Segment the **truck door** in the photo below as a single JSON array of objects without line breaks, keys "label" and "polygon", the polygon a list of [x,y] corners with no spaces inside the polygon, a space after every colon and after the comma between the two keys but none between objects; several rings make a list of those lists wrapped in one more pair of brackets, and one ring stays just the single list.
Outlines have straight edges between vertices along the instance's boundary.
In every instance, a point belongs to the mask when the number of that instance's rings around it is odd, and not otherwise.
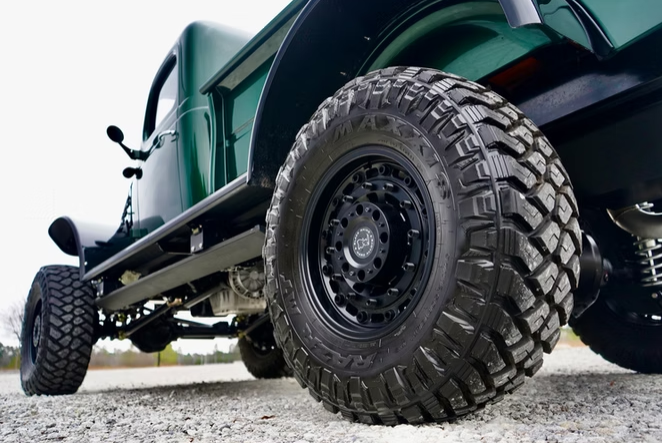
[{"label": "truck door", "polygon": [[151,89],[147,106],[144,125],[142,150],[151,153],[142,165],[143,173],[142,177],[137,183],[137,199],[139,228],[142,236],[150,233],[182,212],[182,205],[179,175],[178,97],[180,93],[179,66],[176,53],[174,51],[164,62],[158,72]]}]

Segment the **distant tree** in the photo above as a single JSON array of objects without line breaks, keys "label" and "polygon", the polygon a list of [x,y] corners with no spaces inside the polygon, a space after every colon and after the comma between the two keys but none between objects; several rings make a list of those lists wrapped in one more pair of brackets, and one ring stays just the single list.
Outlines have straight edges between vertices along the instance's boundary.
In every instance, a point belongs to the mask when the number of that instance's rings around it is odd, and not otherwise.
[{"label": "distant tree", "polygon": [[16,347],[6,346],[0,343],[0,369],[17,369],[20,365],[20,355],[19,348]]},{"label": "distant tree", "polygon": [[21,333],[24,315],[24,305],[20,302],[16,301],[12,303],[3,311],[1,320],[4,329],[9,333],[16,337],[17,340],[20,344],[21,338]]},{"label": "distant tree", "polygon": [[166,348],[160,353],[161,357],[161,365],[165,366],[178,365],[178,355],[176,351],[172,348],[172,344],[168,344]]}]

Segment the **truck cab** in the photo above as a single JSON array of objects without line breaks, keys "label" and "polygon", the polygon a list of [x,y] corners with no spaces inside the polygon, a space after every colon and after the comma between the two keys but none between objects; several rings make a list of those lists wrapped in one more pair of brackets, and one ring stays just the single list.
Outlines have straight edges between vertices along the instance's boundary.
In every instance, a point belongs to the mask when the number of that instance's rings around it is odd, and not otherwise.
[{"label": "truck cab", "polygon": [[137,219],[134,228],[138,233],[135,237],[144,237],[246,172],[248,142],[253,116],[246,112],[241,113],[241,107],[247,110],[256,108],[262,85],[252,83],[244,88],[248,90],[233,93],[224,98],[201,93],[200,86],[230,60],[250,40],[250,36],[227,27],[208,22],[194,22],[186,28],[156,74],[148,99],[145,115],[141,151],[148,154],[146,161],[136,166],[143,172],[134,182]]}]

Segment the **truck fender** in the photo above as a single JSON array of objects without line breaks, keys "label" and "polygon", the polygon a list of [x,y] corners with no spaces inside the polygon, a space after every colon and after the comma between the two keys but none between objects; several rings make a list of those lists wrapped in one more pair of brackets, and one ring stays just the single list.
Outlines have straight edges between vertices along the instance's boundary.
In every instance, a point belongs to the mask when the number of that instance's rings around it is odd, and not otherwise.
[{"label": "truck fender", "polygon": [[[248,180],[250,185],[272,188],[279,168],[282,164],[300,128],[310,117],[321,102],[353,78],[366,73],[367,63],[380,49],[380,42],[400,32],[397,23],[416,15],[425,8],[447,3],[451,7],[462,3],[433,0],[365,0],[358,2],[330,0],[310,0],[302,9],[276,54],[257,108],[249,152]],[[556,29],[562,36],[565,32],[551,19],[549,25],[544,17],[551,17],[552,12],[540,10],[535,0],[501,0],[494,5],[502,11],[509,26],[516,29],[530,24],[535,31]],[[573,31],[573,36],[578,40],[590,43],[598,40],[597,33],[591,39],[587,29],[595,29],[595,23],[589,23],[590,18],[575,0],[562,0],[569,17],[563,24]]]},{"label": "truck fender", "polygon": [[85,273],[85,269],[89,259],[95,259],[96,252],[100,250],[117,231],[117,227],[108,226],[76,221],[69,217],[63,216],[53,221],[48,230],[49,235],[54,242],[65,254],[79,257],[79,268],[81,279]]}]

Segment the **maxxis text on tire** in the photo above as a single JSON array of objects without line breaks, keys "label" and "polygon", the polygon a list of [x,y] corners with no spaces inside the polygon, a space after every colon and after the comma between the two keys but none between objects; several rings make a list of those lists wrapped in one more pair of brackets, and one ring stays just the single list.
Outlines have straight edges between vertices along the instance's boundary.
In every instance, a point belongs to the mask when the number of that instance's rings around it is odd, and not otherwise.
[{"label": "maxxis text on tire", "polygon": [[[263,253],[266,265],[269,306],[277,341],[298,382],[331,412],[340,412],[348,420],[387,425],[447,420],[469,413],[512,392],[542,366],[542,353],[552,351],[573,308],[572,291],[577,285],[581,244],[577,205],[567,175],[555,151],[534,124],[501,97],[479,85],[456,76],[428,69],[393,67],[356,78],[323,103],[300,132],[276,180],[276,187],[267,217],[266,241]],[[356,314],[344,293],[333,294],[354,270],[346,267],[341,270],[315,264],[323,259],[332,264],[336,253],[329,241],[347,222],[335,219],[320,232],[302,223],[307,219],[316,227],[329,211],[333,215],[357,201],[373,201],[348,185],[349,192],[332,186],[334,165],[348,165],[337,174],[342,176],[366,157],[356,183],[369,190],[383,185],[414,197],[400,202],[401,207],[418,208],[417,218],[433,225],[425,240],[427,260],[402,267],[418,269],[433,263],[417,290],[397,311],[397,329],[370,327],[373,320],[388,322],[390,318],[373,309],[371,315]],[[353,237],[358,246],[372,252],[373,235],[364,230]],[[402,297],[402,291],[365,300],[365,305],[386,304],[382,297]],[[410,253],[403,242],[394,248],[396,261]],[[400,224],[396,206],[389,209],[393,223]],[[384,163],[374,173],[370,165],[374,151],[375,161]],[[431,202],[434,214],[421,210],[425,202]],[[330,191],[319,190],[319,183],[331,183]],[[362,326],[371,338],[360,338]],[[399,172],[389,174],[389,162]],[[338,251],[348,250],[339,240]],[[371,173],[375,183],[366,180]]]},{"label": "maxxis text on tire", "polygon": [[26,302],[21,340],[21,368],[20,375],[22,388],[27,395],[62,395],[75,393],[82,383],[85,377],[95,339],[95,326],[98,320],[98,313],[94,302],[95,296],[90,284],[79,281],[79,268],[68,266],[47,266],[40,269],[35,277]]}]

